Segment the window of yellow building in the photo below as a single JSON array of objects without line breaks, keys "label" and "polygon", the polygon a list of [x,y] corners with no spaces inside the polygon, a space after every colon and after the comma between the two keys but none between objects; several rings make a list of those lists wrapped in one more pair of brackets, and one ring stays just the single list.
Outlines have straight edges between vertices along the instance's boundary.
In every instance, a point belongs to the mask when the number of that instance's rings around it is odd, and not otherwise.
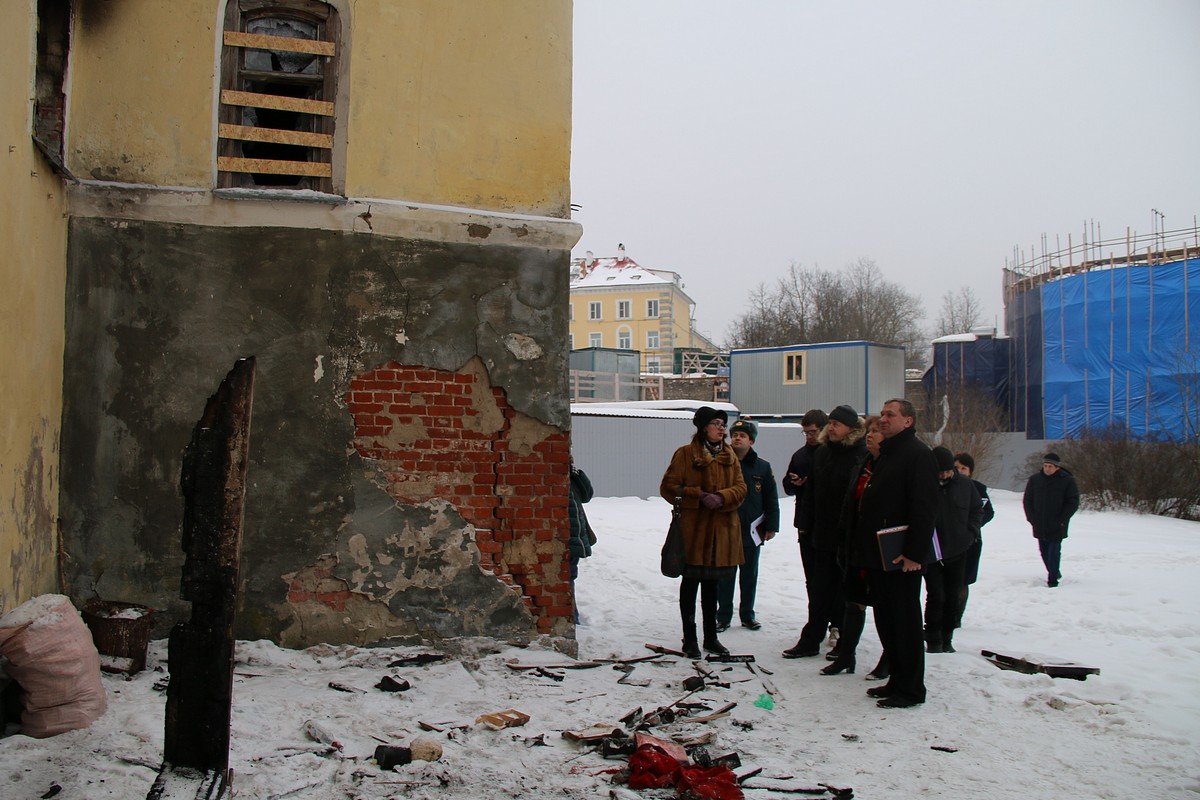
[{"label": "window of yellow building", "polygon": [[589,302],[589,320],[602,320],[601,303],[597,301]]},{"label": "window of yellow building", "polygon": [[217,161],[220,186],[226,187],[261,187],[332,192],[332,160],[337,59],[337,14],[330,6],[315,0],[228,0],[222,52]]},{"label": "window of yellow building", "polygon": [[631,339],[632,333],[630,328],[626,326],[622,326],[617,333],[617,347],[620,349],[631,349]]},{"label": "window of yellow building", "polygon": [[631,319],[631,306],[632,304],[630,300],[619,300],[617,303],[617,319]]},{"label": "window of yellow building", "polygon": [[655,299],[647,300],[646,306],[647,310],[647,317],[652,319],[659,317],[659,300]]}]

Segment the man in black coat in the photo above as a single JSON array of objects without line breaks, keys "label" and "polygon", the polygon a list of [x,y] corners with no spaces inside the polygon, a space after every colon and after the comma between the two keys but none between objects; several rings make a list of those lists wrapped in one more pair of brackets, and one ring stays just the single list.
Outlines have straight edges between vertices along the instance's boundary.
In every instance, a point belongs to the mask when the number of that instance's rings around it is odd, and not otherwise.
[{"label": "man in black coat", "polygon": [[817,656],[829,624],[840,626],[844,617],[843,566],[838,563],[838,555],[843,543],[839,522],[849,483],[856,477],[859,465],[865,453],[865,430],[855,410],[847,405],[840,405],[829,414],[829,419],[819,438],[821,445],[813,455],[811,472],[799,505],[798,527],[802,541],[807,538],[811,549],[805,564],[809,601],[809,617],[795,646],[782,652],[785,659]]},{"label": "man in black coat", "polygon": [[[877,629],[892,666],[888,684],[868,689],[868,695],[878,698],[881,708],[904,708],[925,702],[923,625],[921,603],[922,565],[931,560],[931,546],[937,507],[937,470],[931,450],[915,436],[915,410],[910,402],[896,398],[884,403],[877,426],[883,437],[872,474],[859,498],[850,539],[849,565],[865,569]],[[885,564],[879,541],[879,531],[899,528],[900,553]]]},{"label": "man in black coat", "polygon": [[[757,437],[757,426],[753,421],[739,419],[730,430],[730,444],[740,460],[743,477],[747,487],[745,499],[738,508],[742,537],[744,561],[737,569],[738,577],[731,573],[718,584],[717,633],[728,629],[732,621],[735,583],[740,591],[739,615],[742,626],[752,630],[761,629],[754,609],[761,546],[777,534],[780,522],[778,494],[771,466],[754,451],[753,445]],[[751,526],[757,521],[757,542]]]},{"label": "man in black coat", "polygon": [[1067,538],[1070,519],[1079,507],[1079,492],[1074,478],[1063,466],[1057,454],[1048,452],[1043,460],[1042,470],[1029,478],[1024,492],[1023,503],[1026,517],[1032,527],[1033,535],[1038,540],[1040,553],[1047,572],[1047,586],[1053,588],[1058,586],[1061,579],[1061,555],[1062,541]]},{"label": "man in black coat", "polygon": [[804,570],[810,617],[812,616],[813,596],[813,587],[812,576],[816,568],[812,563],[814,556],[811,537],[804,532],[801,522],[801,507],[806,485],[810,475],[813,457],[820,445],[819,434],[828,422],[826,414],[821,409],[811,409],[801,418],[801,425],[805,440],[805,444],[793,454],[781,483],[786,495],[795,497],[794,525],[797,529],[802,566]]}]

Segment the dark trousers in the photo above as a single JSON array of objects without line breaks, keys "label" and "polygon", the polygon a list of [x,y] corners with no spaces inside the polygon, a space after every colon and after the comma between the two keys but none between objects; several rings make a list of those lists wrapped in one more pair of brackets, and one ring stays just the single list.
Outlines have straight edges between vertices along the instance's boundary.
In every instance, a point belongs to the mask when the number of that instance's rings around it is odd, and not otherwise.
[{"label": "dark trousers", "polygon": [[868,583],[873,605],[876,626],[882,644],[889,658],[891,675],[888,685],[895,694],[921,702],[927,697],[924,682],[924,648],[921,597],[922,574],[918,571],[907,572],[899,571],[887,572],[868,568]]},{"label": "dark trousers", "polygon": [[572,597],[574,608],[574,620],[577,625],[580,620],[578,610],[577,596],[575,593],[575,583],[579,573],[579,564],[580,558],[572,553],[570,556],[570,578]]},{"label": "dark trousers", "polygon": [[964,585],[964,574],[966,559],[965,555],[926,565],[924,569],[924,575],[926,586],[925,623],[927,630],[938,636],[951,632],[959,623],[961,616],[961,590]]},{"label": "dark trousers", "polygon": [[685,642],[696,640],[696,632],[695,615],[697,590],[700,594],[702,618],[702,634],[705,640],[716,639],[716,615],[718,584],[718,579],[699,580],[683,577],[680,584],[679,605]]},{"label": "dark trousers", "polygon": [[805,647],[819,647],[830,624],[840,625],[844,614],[845,602],[843,587],[843,570],[838,564],[836,552],[816,549],[810,544],[806,547],[802,540],[801,554],[806,576],[806,585],[808,592],[808,620],[801,631],[799,643]]},{"label": "dark trousers", "polygon": [[1061,573],[1060,568],[1062,543],[1062,539],[1038,538],[1039,548],[1043,562],[1048,574],[1048,581],[1057,582],[1061,580]]},{"label": "dark trousers", "polygon": [[749,535],[743,535],[743,547],[744,563],[732,574],[718,581],[718,603],[716,616],[718,624],[729,625],[733,620],[733,599],[736,585],[740,592],[739,617],[742,622],[755,621],[755,603],[761,546],[755,545]]}]

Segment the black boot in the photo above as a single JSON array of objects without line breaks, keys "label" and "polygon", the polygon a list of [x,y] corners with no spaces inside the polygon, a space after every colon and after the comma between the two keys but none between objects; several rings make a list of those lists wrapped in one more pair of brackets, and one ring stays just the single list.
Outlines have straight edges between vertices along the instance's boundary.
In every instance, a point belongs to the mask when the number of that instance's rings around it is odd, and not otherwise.
[{"label": "black boot", "polygon": [[942,632],[942,648],[941,652],[948,653],[953,653],[957,651],[953,648],[952,640],[954,631],[952,630],[946,630]]},{"label": "black boot", "polygon": [[685,625],[682,643],[682,650],[687,657],[693,659],[700,659],[702,655],[697,638],[695,625],[693,623],[689,630]]},{"label": "black boot", "polygon": [[[717,639],[717,629],[716,614],[717,604],[716,581],[701,581],[701,603],[703,634],[703,649],[709,652],[720,655],[726,655],[730,651]],[[711,590],[708,589],[711,583]]]},{"label": "black boot", "polygon": [[856,649],[865,624],[865,608],[854,603],[847,603],[837,646],[839,653],[832,663],[820,671],[824,675],[836,675],[842,673],[853,674],[856,666]]},{"label": "black boot", "polygon": [[887,680],[890,676],[890,666],[886,649],[881,655],[877,664],[866,677],[869,680]]},{"label": "black boot", "polygon": [[927,631],[926,636],[927,646],[926,651],[929,653],[941,653],[946,652],[943,645],[941,631]]},{"label": "black boot", "polygon": [[697,659],[701,658],[701,653],[697,638],[697,633],[695,617],[695,583],[691,583],[686,586],[681,585],[680,599],[679,604],[683,632],[682,649],[688,658]]}]

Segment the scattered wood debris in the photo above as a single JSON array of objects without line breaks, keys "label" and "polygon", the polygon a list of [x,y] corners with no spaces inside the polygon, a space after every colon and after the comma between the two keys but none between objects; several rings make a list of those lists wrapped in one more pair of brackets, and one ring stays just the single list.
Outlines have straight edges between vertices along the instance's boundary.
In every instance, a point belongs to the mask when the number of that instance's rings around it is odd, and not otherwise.
[{"label": "scattered wood debris", "polygon": [[1055,677],[1085,680],[1088,675],[1100,675],[1100,668],[1087,666],[1065,659],[1045,655],[1029,654],[1022,656],[1009,655],[987,650],[979,651],[983,657],[998,667],[1028,674],[1042,673]]},{"label": "scattered wood debris", "polygon": [[389,667],[423,666],[432,663],[440,662],[449,659],[448,654],[434,653],[419,653],[409,656],[401,657],[394,660],[389,663]]},{"label": "scattered wood debris", "polygon": [[509,709],[503,711],[480,715],[475,721],[495,730],[501,730],[505,728],[523,726],[530,720],[530,716],[514,709]]}]

